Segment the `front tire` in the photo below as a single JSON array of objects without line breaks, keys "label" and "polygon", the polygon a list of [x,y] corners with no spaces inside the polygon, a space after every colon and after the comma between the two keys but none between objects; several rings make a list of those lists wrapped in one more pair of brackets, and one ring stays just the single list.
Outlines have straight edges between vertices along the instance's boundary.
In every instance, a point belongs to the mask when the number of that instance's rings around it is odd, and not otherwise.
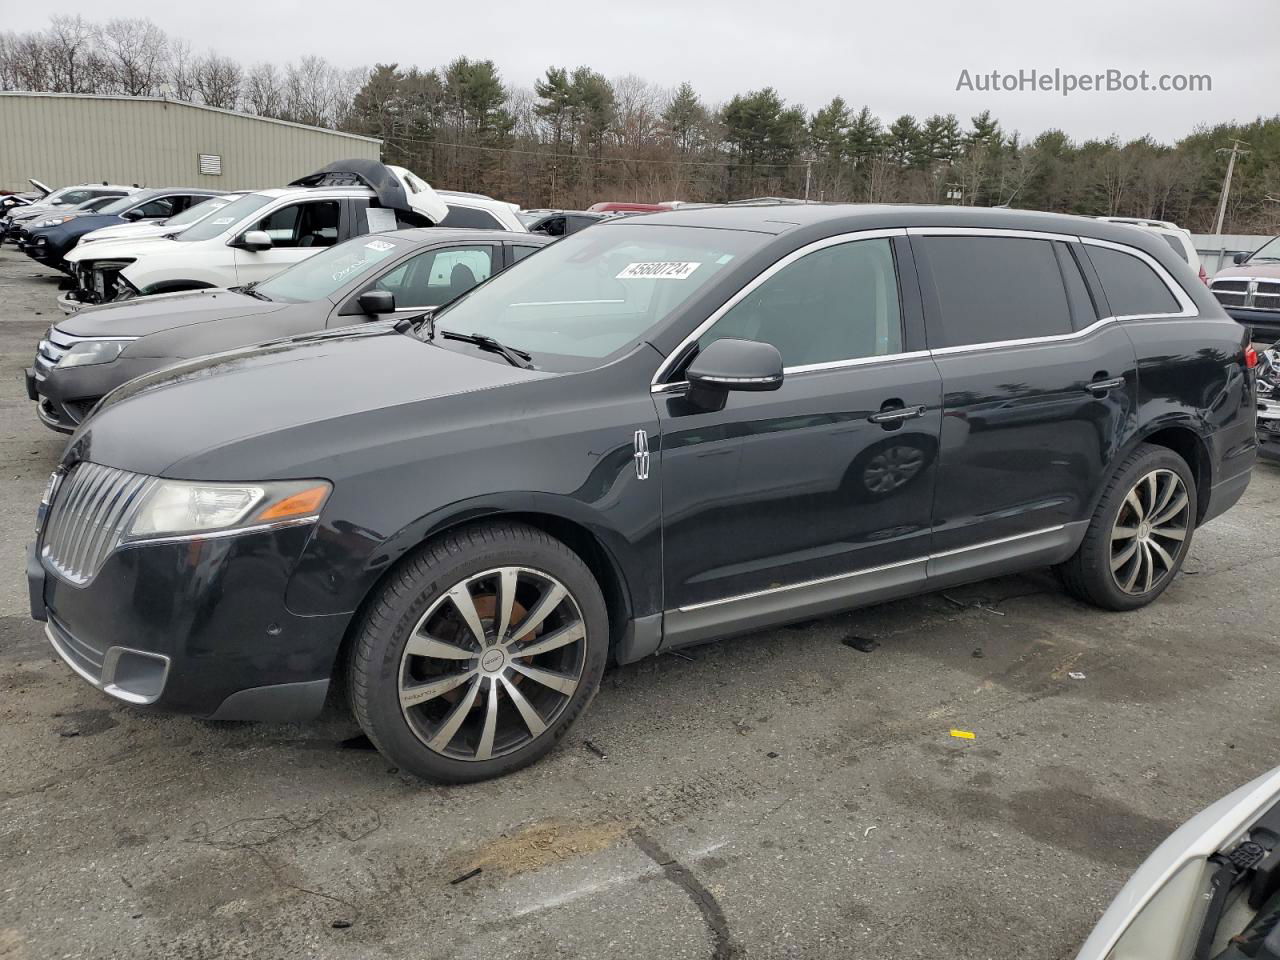
[{"label": "front tire", "polygon": [[423,548],[394,573],[370,604],[356,631],[348,664],[349,698],[355,718],[371,741],[400,768],[437,783],[462,783],[504,775],[534,762],[553,748],[597,693],[608,652],[609,623],[601,590],[583,561],[559,541],[534,528],[514,523],[485,523],[447,535]]},{"label": "front tire", "polygon": [[1189,550],[1197,513],[1197,491],[1191,469],[1179,455],[1164,447],[1142,443],[1117,469],[1099,502],[1079,549],[1060,569],[1067,589],[1079,599],[1108,610],[1132,610],[1149,604],[1171,585]]}]

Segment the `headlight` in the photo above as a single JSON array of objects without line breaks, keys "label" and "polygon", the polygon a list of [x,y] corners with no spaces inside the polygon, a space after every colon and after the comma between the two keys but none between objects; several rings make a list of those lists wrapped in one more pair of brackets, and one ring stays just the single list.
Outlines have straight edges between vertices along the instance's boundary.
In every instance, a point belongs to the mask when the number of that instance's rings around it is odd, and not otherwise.
[{"label": "headlight", "polygon": [[107,363],[116,360],[131,341],[109,340],[90,340],[77,343],[70,347],[56,365],[61,368]]},{"label": "headlight", "polygon": [[37,229],[55,226],[72,220],[75,217],[69,216],[46,219],[34,224],[30,229]]},{"label": "headlight", "polygon": [[136,514],[126,534],[126,539],[147,539],[157,537],[239,530],[269,524],[307,521],[318,515],[331,490],[330,483],[315,480],[270,482],[258,484],[231,484],[160,480],[153,487]]}]

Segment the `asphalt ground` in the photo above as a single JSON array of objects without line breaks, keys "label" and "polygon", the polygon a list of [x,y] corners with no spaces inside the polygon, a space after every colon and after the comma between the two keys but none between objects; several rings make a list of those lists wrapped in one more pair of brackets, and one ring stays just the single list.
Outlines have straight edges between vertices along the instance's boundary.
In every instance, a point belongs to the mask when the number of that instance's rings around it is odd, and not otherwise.
[{"label": "asphalt ground", "polygon": [[1275,695],[1280,582],[1280,468],[1261,464],[1241,505],[1196,534],[1185,572],[1154,607],[1130,614],[1105,614],[1068,599],[1048,572],[1002,579],[714,644],[610,671],[593,706],[556,752],[532,768],[496,782],[460,788],[429,787],[398,772],[339,721],[304,727],[216,723],[140,712],[97,693],[56,659],[28,614],[23,558],[40,492],[65,440],[39,425],[19,379],[45,326],[56,317],[56,277],[7,248],[0,255],[0,958],[22,958],[548,958],[1070,958],[1132,870],[1181,820],[1280,761],[1280,703]]}]

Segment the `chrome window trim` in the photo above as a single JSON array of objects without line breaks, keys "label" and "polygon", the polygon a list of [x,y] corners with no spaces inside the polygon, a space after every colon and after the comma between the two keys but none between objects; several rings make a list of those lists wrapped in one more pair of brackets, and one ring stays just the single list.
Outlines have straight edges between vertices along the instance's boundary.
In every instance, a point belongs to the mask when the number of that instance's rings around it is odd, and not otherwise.
[{"label": "chrome window trim", "polygon": [[983,549],[1059,532],[1066,528],[1066,524],[1058,524],[1031,531],[929,554],[911,559],[860,569],[853,571],[755,591],[734,596],[691,604],[676,608],[676,612],[685,613],[829,583],[918,564]]},{"label": "chrome window trim", "polygon": [[1109,316],[1097,320],[1081,330],[1069,333],[974,344],[970,344],[932,349],[929,353],[934,356],[943,356],[995,349],[1029,346],[1046,343],[1066,342],[1083,338],[1092,334],[1101,328],[1118,321],[1120,318]]},{"label": "chrome window trim", "polygon": [[1081,237],[1074,234],[999,228],[973,227],[914,227],[906,229],[909,236],[965,236],[996,237],[1071,242],[1081,242]]},{"label": "chrome window trim", "polygon": [[[651,379],[651,392],[666,392],[659,387],[671,388],[688,382],[681,381],[665,384],[660,382],[677,364],[686,349],[739,302],[778,272],[810,253],[829,247],[862,240],[907,236],[907,228],[883,228],[849,232],[821,239],[801,247],[772,264],[741,288],[678,344],[665,359]],[[899,355],[889,354],[873,358],[857,358],[883,360]],[[849,361],[831,361],[835,363],[844,363]]]},{"label": "chrome window trim", "polygon": [[1145,252],[1129,245],[1083,236],[1080,241],[1084,244],[1118,251],[1137,258],[1149,266],[1156,274],[1182,308],[1179,312],[1148,313],[1127,315],[1118,315],[1114,318],[1121,321],[1136,319],[1171,318],[1195,318],[1199,316],[1198,309],[1182,287],[1157,260]]}]

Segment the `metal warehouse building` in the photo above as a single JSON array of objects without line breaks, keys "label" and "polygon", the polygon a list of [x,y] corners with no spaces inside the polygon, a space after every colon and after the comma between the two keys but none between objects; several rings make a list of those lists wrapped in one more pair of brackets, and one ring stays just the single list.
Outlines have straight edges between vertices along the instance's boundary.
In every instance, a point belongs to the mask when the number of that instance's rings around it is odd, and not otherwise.
[{"label": "metal warehouse building", "polygon": [[0,189],[19,191],[31,189],[26,178],[33,177],[53,187],[86,182],[106,182],[147,186],[189,186],[228,190],[280,186],[337,159],[380,157],[381,140],[163,98],[14,92],[0,92]]}]

